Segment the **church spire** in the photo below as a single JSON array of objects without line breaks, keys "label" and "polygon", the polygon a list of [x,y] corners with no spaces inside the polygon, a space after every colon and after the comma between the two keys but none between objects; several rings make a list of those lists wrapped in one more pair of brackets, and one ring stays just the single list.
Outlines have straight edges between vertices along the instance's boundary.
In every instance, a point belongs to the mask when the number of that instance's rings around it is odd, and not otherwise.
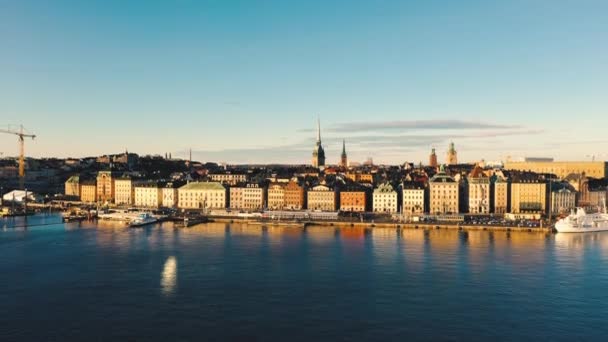
[{"label": "church spire", "polygon": [[341,156],[340,165],[341,167],[346,168],[348,165],[347,156],[345,146],[345,141],[343,138],[343,148]]},{"label": "church spire", "polygon": [[320,118],[318,118],[317,136],[317,143],[319,144],[321,143],[321,139],[320,122]]},{"label": "church spire", "polygon": [[325,164],[325,154],[322,145],[321,140],[320,123],[320,119],[318,119],[317,126],[317,139],[315,147],[313,151],[312,158],[312,163],[313,167],[323,167]]}]

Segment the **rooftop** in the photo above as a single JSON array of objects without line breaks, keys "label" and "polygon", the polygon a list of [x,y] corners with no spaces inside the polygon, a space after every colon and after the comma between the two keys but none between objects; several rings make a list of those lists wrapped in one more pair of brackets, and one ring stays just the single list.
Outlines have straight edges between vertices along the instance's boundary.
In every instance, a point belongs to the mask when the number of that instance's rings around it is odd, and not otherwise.
[{"label": "rooftop", "polygon": [[179,188],[181,190],[225,190],[224,186],[220,183],[216,182],[191,182]]},{"label": "rooftop", "polygon": [[74,175],[70,177],[69,177],[67,181],[65,182],[68,183],[79,183],[80,179],[80,176],[78,175]]},{"label": "rooftop", "polygon": [[390,193],[395,192],[393,187],[392,187],[390,183],[384,183],[380,185],[373,191],[376,193]]},{"label": "rooftop", "polygon": [[455,182],[454,178],[446,174],[445,171],[444,166],[442,165],[439,172],[432,177],[429,182],[434,183],[438,182],[449,183]]}]

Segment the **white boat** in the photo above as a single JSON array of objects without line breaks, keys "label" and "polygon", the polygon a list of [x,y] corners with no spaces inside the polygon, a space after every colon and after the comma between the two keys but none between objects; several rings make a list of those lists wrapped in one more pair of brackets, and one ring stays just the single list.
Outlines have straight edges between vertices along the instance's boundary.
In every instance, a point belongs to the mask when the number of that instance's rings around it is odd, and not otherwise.
[{"label": "white boat", "polygon": [[568,216],[558,221],[555,225],[556,230],[561,233],[578,233],[591,232],[608,231],[608,215],[604,210],[604,213],[599,213],[587,214],[583,208],[578,208]]},{"label": "white boat", "polygon": [[98,216],[99,219],[107,220],[120,221],[127,221],[127,222],[131,221],[137,217],[140,213],[134,212],[129,212],[125,210],[112,210],[105,213],[99,213]]},{"label": "white boat", "polygon": [[158,219],[150,214],[151,213],[144,212],[146,213],[141,213],[129,222],[129,226],[134,227],[136,227],[150,224],[158,222]]}]

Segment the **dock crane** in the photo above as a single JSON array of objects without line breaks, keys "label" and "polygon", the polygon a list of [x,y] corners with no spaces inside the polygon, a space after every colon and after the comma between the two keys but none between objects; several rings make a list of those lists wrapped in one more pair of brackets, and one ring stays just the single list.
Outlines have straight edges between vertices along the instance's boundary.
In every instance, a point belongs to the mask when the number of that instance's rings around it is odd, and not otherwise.
[{"label": "dock crane", "polygon": [[24,133],[23,125],[21,125],[18,131],[10,129],[10,125],[7,129],[0,129],[0,133],[3,133],[17,135],[19,140],[20,146],[19,166],[19,170],[20,188],[22,189],[24,188],[25,168],[25,151],[24,144],[25,138],[32,138],[32,140],[37,136],[33,134]]}]

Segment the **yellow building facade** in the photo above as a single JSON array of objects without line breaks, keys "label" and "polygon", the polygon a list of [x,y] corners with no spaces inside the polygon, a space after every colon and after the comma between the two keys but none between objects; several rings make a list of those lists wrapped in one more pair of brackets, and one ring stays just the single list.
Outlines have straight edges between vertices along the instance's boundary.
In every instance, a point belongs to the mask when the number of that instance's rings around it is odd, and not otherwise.
[{"label": "yellow building facade", "polygon": [[81,202],[89,203],[93,203],[96,202],[97,195],[97,191],[95,182],[94,181],[92,182],[84,182],[80,184],[80,198]]},{"label": "yellow building facade", "polygon": [[547,190],[547,184],[542,181],[523,181],[521,182],[515,182],[511,183],[511,213],[517,214],[522,213],[538,213],[542,214],[546,212],[548,195]]},{"label": "yellow building facade", "polygon": [[267,205],[269,209],[283,209],[285,206],[285,183],[271,183],[268,189],[268,205]]},{"label": "yellow building facade", "polygon": [[529,171],[537,173],[547,173],[554,174],[561,179],[563,179],[571,174],[580,174],[584,173],[586,177],[599,178],[605,178],[608,173],[608,162],[575,162],[577,161],[570,162],[566,161],[562,162],[539,161],[539,162],[532,161],[528,162],[517,162],[507,161],[504,165],[504,169],[508,170]]},{"label": "yellow building facade", "polygon": [[503,180],[497,180],[494,184],[494,213],[499,214],[504,214],[508,212],[508,197],[509,185],[507,181]]},{"label": "yellow building facade", "polygon": [[134,189],[132,185],[132,180],[129,178],[116,178],[114,181],[114,198],[115,204],[120,205],[134,205]]},{"label": "yellow building facade", "polygon": [[331,211],[337,211],[337,192],[333,188],[328,186],[324,184],[320,184],[310,188],[307,194],[308,209],[312,210]]},{"label": "yellow building facade", "polygon": [[345,174],[345,178],[350,180],[356,183],[372,183],[373,181],[373,175],[370,173],[349,172],[348,172]]},{"label": "yellow building facade", "polygon": [[403,214],[421,214],[424,212],[425,200],[425,190],[423,186],[419,184],[404,184],[402,192],[402,210]]},{"label": "yellow building facade", "polygon": [[459,211],[459,184],[451,177],[446,174],[442,167],[440,172],[431,178],[429,182],[429,196],[430,214],[457,214]]},{"label": "yellow building facade", "polygon": [[231,185],[235,185],[242,182],[246,182],[248,179],[248,175],[246,174],[241,174],[235,173],[237,174],[229,173],[219,173],[215,174],[210,174],[208,175],[210,180],[214,182],[226,183],[227,184]]},{"label": "yellow building facade", "polygon": [[80,195],[80,178],[78,175],[74,175],[69,178],[65,183],[65,194],[66,196],[70,196],[79,197]]}]

